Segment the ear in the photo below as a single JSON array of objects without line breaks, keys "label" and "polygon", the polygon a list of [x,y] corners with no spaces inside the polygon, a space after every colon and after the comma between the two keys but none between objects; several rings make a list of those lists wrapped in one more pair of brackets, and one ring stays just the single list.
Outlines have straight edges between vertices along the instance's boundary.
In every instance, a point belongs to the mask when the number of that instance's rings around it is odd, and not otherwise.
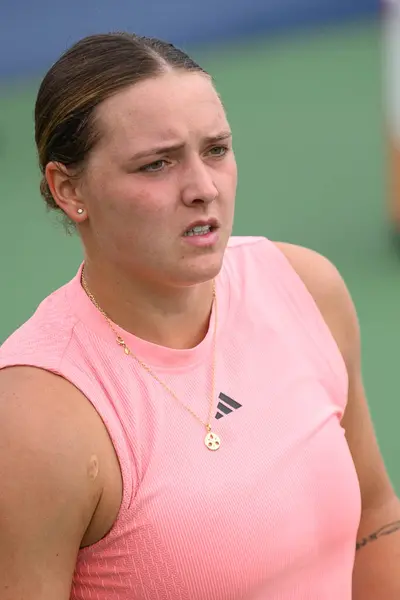
[{"label": "ear", "polygon": [[49,162],[45,169],[45,175],[49,188],[56,203],[71,220],[78,224],[83,222],[87,217],[87,210],[82,198],[81,189],[81,182],[80,177],[72,173],[64,164],[53,162]]}]

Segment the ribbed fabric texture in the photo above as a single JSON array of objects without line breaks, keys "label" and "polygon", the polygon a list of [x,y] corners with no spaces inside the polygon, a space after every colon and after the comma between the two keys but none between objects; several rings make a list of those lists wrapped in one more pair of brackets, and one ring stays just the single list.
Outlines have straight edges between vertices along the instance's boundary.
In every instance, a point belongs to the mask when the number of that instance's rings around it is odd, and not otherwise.
[{"label": "ribbed fabric texture", "polygon": [[[33,316],[0,347],[0,367],[19,364],[34,365],[62,375],[80,389],[94,405],[108,429],[120,461],[124,486],[122,506],[114,527],[103,540],[79,553],[70,599],[76,600],[350,600],[356,534],[360,515],[360,494],[355,470],[340,422],[346,404],[347,380],[343,360],[310,294],[275,244],[263,238],[231,238],[217,283],[219,328],[217,340],[216,388],[214,430],[223,440],[217,453],[204,447],[204,428],[116,344],[114,334],[80,287],[80,275],[45,299]],[[207,418],[211,378],[213,314],[208,334],[199,346],[186,351],[161,348],[122,331],[126,343],[200,416]]]}]

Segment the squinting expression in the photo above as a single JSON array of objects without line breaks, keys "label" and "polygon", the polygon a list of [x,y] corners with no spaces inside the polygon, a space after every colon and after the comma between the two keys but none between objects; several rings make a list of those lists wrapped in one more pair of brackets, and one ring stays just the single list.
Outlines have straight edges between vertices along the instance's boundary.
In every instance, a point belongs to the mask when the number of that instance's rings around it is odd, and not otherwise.
[{"label": "squinting expression", "polygon": [[[232,229],[237,176],[230,129],[222,104],[209,78],[201,73],[170,72],[127,88],[104,102],[98,109],[96,126],[100,128],[101,139],[90,154],[82,183],[83,195],[89,218],[84,236],[88,253],[94,251],[107,261],[131,272],[137,277],[172,284],[196,284],[214,277],[220,269],[225,248]],[[211,224],[211,229],[196,230],[184,235],[196,223]]]}]

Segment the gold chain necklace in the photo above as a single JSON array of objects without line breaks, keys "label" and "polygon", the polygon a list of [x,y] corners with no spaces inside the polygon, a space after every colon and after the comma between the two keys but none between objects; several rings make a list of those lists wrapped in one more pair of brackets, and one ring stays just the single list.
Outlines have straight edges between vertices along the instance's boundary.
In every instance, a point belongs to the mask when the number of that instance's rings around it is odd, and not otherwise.
[{"label": "gold chain necklace", "polygon": [[82,272],[81,280],[82,286],[90,300],[105,319],[115,335],[118,345],[122,347],[126,356],[132,356],[142,368],[146,371],[180,404],[195,418],[206,428],[206,435],[204,441],[207,448],[214,451],[219,449],[221,442],[220,437],[213,432],[211,427],[211,423],[213,408],[213,401],[215,393],[215,375],[216,353],[217,314],[217,299],[215,287],[215,282],[213,282],[214,325],[213,340],[212,381],[209,412],[207,422],[205,422],[188,406],[184,404],[170,388],[167,384],[166,384],[153,372],[151,368],[132,352],[114,326],[111,320],[105,312],[99,305],[88,287],[83,271]]}]

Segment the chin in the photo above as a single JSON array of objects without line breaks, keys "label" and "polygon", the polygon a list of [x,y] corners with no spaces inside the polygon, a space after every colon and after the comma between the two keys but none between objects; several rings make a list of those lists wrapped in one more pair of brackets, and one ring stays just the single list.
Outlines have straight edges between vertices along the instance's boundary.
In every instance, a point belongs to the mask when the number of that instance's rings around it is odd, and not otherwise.
[{"label": "chin", "polygon": [[187,285],[194,285],[204,283],[213,279],[216,278],[221,270],[223,263],[223,253],[219,253],[212,256],[207,256],[199,257],[198,260],[191,261],[181,269],[180,276],[181,281],[185,281]]}]

